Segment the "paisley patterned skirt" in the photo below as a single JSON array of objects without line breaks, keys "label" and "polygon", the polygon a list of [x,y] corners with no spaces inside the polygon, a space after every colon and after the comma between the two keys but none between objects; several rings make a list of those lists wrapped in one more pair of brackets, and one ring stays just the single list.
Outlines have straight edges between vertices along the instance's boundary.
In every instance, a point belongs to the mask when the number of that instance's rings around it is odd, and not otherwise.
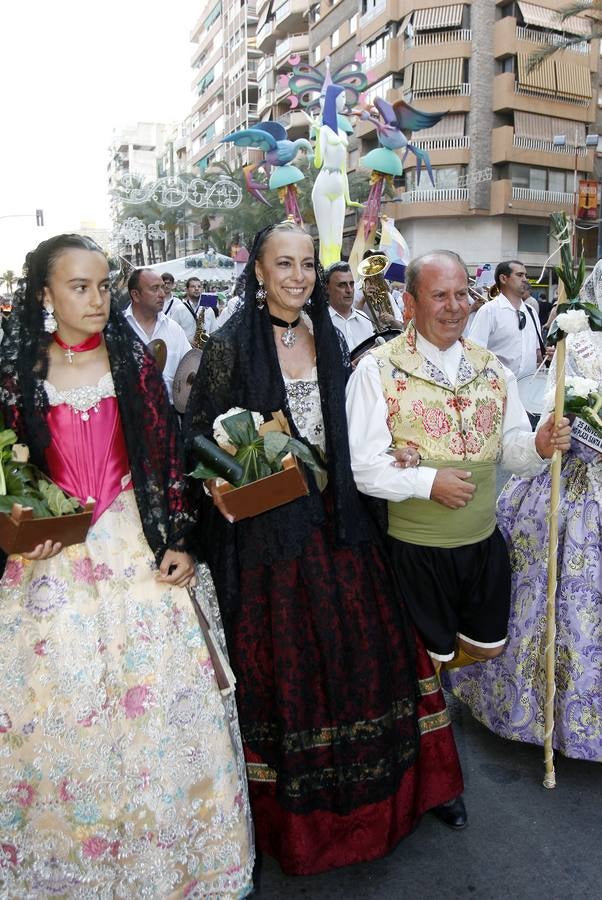
[{"label": "paisley patterned skirt", "polygon": [[[559,516],[559,576],[556,603],[556,682],[554,747],[566,756],[602,762],[602,551],[601,528],[602,490],[602,457],[577,442],[563,462]],[[545,612],[547,585],[548,512],[550,505],[550,471],[530,480],[511,478],[498,501],[498,523],[508,542],[513,572],[509,638],[503,655],[487,663],[470,666],[449,675],[454,694],[469,705],[476,718],[501,737],[543,745],[545,682]]]},{"label": "paisley patterned skirt", "polygon": [[[0,587],[0,889],[2,897],[137,898],[205,897],[240,898],[251,892],[253,844],[243,758],[233,699],[222,697],[188,591],[156,583],[154,561],[143,534],[133,490],[120,495],[90,530],[86,543],[69,547],[52,559],[33,563],[18,556],[10,557]],[[209,571],[201,567],[196,596],[219,639],[224,639]]]}]

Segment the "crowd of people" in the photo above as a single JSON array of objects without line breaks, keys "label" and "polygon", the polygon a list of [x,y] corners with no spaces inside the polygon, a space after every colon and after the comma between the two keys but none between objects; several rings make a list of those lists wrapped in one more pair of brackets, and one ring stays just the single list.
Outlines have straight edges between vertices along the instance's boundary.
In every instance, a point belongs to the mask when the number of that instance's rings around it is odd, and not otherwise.
[{"label": "crowd of people", "polygon": [[[501,262],[495,273],[500,296],[472,313],[466,264],[452,251],[432,251],[409,263],[404,290],[390,289],[391,312],[379,321],[370,302],[370,284],[357,284],[347,263],[335,262],[323,273],[312,238],[297,225],[287,221],[257,233],[243,277],[223,310],[201,301],[201,280],[189,277],[184,298],[175,297],[173,276],[135,269],[128,280],[129,307],[120,311],[104,254],[90,238],[64,234],[44,242],[27,257],[23,282],[0,351],[0,411],[36,465],[70,496],[96,500],[86,542],[68,546],[49,541],[2,560],[0,688],[0,882],[8,896],[245,897],[254,891],[264,852],[291,875],[310,874],[384,856],[430,812],[452,830],[467,825],[462,775],[441,682],[467,703],[479,720],[507,739],[543,742],[543,616],[551,457],[563,453],[558,601],[558,705],[555,748],[566,755],[602,762],[602,634],[601,451],[572,437],[568,418],[556,422],[549,405],[534,431],[520,399],[516,380],[534,371],[547,354],[538,317],[524,301],[526,272],[519,260]],[[307,494],[259,515],[234,522],[214,478],[200,484],[184,475],[194,467],[195,437],[213,438],[216,418],[237,407],[260,413],[266,421],[279,411],[322,468],[322,476],[304,466]],[[602,383],[600,334],[584,331],[567,339],[569,372]],[[171,403],[174,372],[201,332],[203,352],[184,418],[180,421]],[[587,280],[583,296],[602,307],[601,262]],[[513,473],[496,505],[497,467]],[[159,368],[156,342],[167,348]]]}]

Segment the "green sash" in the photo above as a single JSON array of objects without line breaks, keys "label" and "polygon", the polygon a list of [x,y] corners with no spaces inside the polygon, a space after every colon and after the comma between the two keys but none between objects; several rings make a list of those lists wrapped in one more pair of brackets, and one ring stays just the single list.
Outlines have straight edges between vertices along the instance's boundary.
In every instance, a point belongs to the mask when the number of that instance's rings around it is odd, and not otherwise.
[{"label": "green sash", "polygon": [[418,545],[445,548],[450,548],[476,543],[489,537],[496,526],[496,465],[494,461],[476,461],[423,460],[424,465],[435,469],[456,468],[472,472],[469,482],[476,485],[476,491],[465,507],[454,510],[431,500],[413,499],[388,503],[388,534],[396,539]]}]

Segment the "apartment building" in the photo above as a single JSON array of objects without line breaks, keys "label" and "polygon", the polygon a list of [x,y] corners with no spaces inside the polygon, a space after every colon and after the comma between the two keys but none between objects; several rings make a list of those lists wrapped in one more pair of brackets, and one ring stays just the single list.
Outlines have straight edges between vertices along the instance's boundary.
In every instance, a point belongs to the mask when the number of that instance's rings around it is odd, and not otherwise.
[{"label": "apartment building", "polygon": [[[201,169],[215,158],[234,158],[233,150],[217,147],[220,136],[259,119],[282,121],[292,139],[308,134],[303,114],[289,108],[286,75],[291,54],[322,68],[328,55],[333,69],[352,60],[361,49],[371,81],[366,98],[402,99],[423,110],[447,114],[436,127],[411,135],[414,145],[429,152],[436,182],[432,186],[424,170],[418,182],[415,157],[407,157],[399,201],[387,203],[387,212],[397,220],[414,254],[448,244],[452,219],[455,248],[474,266],[484,261],[519,255],[531,267],[541,266],[552,250],[547,225],[551,211],[563,209],[572,216],[580,178],[597,178],[598,154],[591,138],[598,131],[599,41],[588,43],[589,25],[585,16],[559,18],[567,0],[463,0],[274,0],[256,0],[256,18],[249,4],[207,1],[192,36],[200,44],[194,58],[199,98],[191,115],[192,159]],[[350,169],[358,168],[361,157],[378,144],[373,124],[360,122],[350,143]],[[536,71],[528,67],[532,52],[558,44],[564,34],[578,39],[572,48],[553,55]],[[579,232],[589,258],[596,256],[596,230]],[[233,53],[233,35],[239,33],[242,43],[243,25],[247,29],[242,48]],[[357,215],[350,210],[345,227],[352,233]]]},{"label": "apartment building", "polygon": [[109,151],[109,160],[107,166],[107,174],[109,191],[114,190],[125,175],[136,175],[148,180],[156,179],[158,172],[158,161],[163,156],[166,144],[175,126],[170,124],[142,122],[125,126],[114,131]]},{"label": "apartment building", "polygon": [[235,166],[241,153],[234,148],[218,144],[225,134],[248,127],[258,120],[258,66],[262,55],[256,47],[255,33],[257,24],[255,0],[236,2],[228,0],[201,0],[199,17],[191,33],[191,42],[197,45],[191,62],[194,74],[192,87],[195,99],[190,118],[190,142],[189,168],[195,167],[202,172],[214,161],[221,160]]},{"label": "apartment building", "polygon": [[[564,34],[586,38],[590,29],[586,19],[575,16],[563,23],[558,14],[566,0],[542,0],[542,4],[488,0],[458,3],[445,0],[418,3],[405,0],[362,0],[358,37],[373,79],[369,92],[393,101],[403,99],[422,110],[448,113],[434,128],[411,135],[413,144],[429,152],[436,182],[433,188],[424,170],[417,182],[415,157],[408,156],[401,202],[389,205],[415,255],[435,246],[448,246],[452,219],[454,248],[471,264],[517,256],[533,267],[542,265],[551,251],[548,223],[550,213],[560,208],[573,215],[577,182],[595,174],[597,150],[586,137],[597,129],[599,42],[579,41],[573,48],[550,57],[538,70],[529,70],[529,58],[538,48],[557,44]],[[362,154],[377,144],[375,130],[368,122],[358,127]],[[596,233],[583,231],[588,256],[596,256]]]}]

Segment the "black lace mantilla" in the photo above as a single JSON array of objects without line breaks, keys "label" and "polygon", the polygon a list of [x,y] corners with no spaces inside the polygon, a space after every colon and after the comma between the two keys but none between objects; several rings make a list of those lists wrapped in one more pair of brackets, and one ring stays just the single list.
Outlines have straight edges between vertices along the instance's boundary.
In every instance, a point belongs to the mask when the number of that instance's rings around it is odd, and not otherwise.
[{"label": "black lace mantilla", "polygon": [[[273,411],[281,410],[287,415],[292,435],[301,440],[288,406],[286,391],[278,360],[268,308],[258,309],[255,302],[256,280],[252,268],[248,271],[244,305],[208,340],[190,397],[184,427],[186,444],[190,447],[192,438],[199,433],[212,437],[214,418],[235,406],[260,412],[267,419]],[[230,610],[238,607],[236,571],[251,568],[260,560],[269,565],[299,556],[312,527],[325,522],[322,498],[311,472],[305,471],[311,494],[282,507],[230,526],[199,491],[196,500],[203,508],[203,544],[217,584],[223,609]],[[343,337],[332,324],[320,276],[306,310],[313,323],[318,379],[325,430],[329,490],[332,494],[336,541],[340,546],[353,545],[369,539],[369,526],[351,474],[345,407],[345,384],[351,372],[349,352]]]}]

